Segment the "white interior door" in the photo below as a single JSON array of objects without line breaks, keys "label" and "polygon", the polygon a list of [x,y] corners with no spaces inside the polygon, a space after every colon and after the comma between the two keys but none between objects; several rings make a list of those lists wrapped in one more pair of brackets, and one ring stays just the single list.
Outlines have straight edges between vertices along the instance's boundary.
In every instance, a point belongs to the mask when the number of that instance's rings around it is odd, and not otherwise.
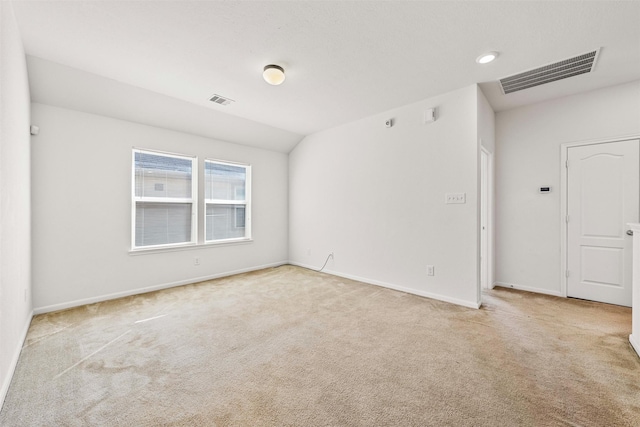
[{"label": "white interior door", "polygon": [[627,306],[631,306],[631,274],[632,238],[626,234],[628,222],[638,222],[639,212],[640,157],[638,139],[608,143],[573,147],[568,149],[567,182],[567,265],[568,269],[567,296]]}]

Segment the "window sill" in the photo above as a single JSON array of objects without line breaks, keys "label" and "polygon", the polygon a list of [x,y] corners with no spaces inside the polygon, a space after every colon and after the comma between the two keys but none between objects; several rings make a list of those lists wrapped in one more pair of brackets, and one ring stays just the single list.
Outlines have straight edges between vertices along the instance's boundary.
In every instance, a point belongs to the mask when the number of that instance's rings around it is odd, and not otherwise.
[{"label": "window sill", "polygon": [[129,250],[129,255],[133,256],[144,255],[168,252],[173,252],[189,250],[197,250],[223,246],[228,246],[248,244],[254,241],[250,238],[234,239],[213,242],[166,247],[140,248]]}]

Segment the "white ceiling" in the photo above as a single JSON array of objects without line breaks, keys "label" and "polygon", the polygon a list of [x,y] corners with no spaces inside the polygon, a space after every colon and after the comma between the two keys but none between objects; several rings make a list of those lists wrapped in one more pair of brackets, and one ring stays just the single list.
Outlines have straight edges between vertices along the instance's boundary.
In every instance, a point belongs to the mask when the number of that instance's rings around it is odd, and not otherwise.
[{"label": "white ceiling", "polygon": [[[479,82],[495,111],[640,79],[640,1],[372,1],[17,1],[13,5],[27,54],[31,56],[29,66],[33,101],[51,103],[117,117],[121,102],[129,102],[129,109],[150,117],[161,111],[187,109],[192,120],[181,125],[189,129],[201,122],[195,133],[288,152],[303,136]],[[512,94],[502,95],[495,80],[602,47],[595,72]],[[261,78],[262,67],[273,62],[286,68],[287,79],[281,87],[268,86]],[[475,63],[476,56],[492,49],[502,53],[497,61],[483,66]],[[207,100],[214,92],[237,101],[227,107],[213,104]]]}]

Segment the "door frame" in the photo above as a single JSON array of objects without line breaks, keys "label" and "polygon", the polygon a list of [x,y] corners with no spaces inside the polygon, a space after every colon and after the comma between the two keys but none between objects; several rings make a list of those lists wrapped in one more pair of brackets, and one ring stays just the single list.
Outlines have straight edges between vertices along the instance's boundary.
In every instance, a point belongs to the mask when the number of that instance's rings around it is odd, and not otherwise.
[{"label": "door frame", "polygon": [[[486,239],[486,259],[481,261],[480,274],[482,274],[482,264],[484,263],[486,267],[486,277],[487,289],[492,289],[495,287],[494,272],[494,193],[494,178],[493,153],[481,145],[481,176],[482,174],[482,154],[486,155],[486,165],[485,188],[481,188],[480,197],[481,197],[480,206],[482,210],[482,198],[485,197],[486,209],[486,222],[487,226]],[[481,234],[480,239],[480,243],[482,246],[482,230],[480,230]],[[482,290],[482,277],[479,285]],[[483,253],[481,248],[480,253]]]},{"label": "door frame", "polygon": [[560,268],[560,290],[561,296],[567,298],[568,294],[568,278],[566,274],[568,267],[568,228],[566,220],[568,213],[568,170],[567,166],[568,154],[568,149],[573,147],[584,146],[617,142],[640,139],[640,134],[634,134],[630,135],[625,135],[617,137],[597,139],[562,143],[560,146],[561,151],[560,174],[560,244],[561,254],[560,259],[561,263]]}]

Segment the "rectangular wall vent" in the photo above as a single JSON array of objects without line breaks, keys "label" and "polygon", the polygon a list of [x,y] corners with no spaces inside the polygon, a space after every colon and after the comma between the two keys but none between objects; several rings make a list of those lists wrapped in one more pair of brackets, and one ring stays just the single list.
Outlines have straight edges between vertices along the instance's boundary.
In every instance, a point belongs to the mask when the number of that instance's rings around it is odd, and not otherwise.
[{"label": "rectangular wall vent", "polygon": [[594,70],[596,60],[600,49],[596,50],[571,58],[514,75],[500,79],[500,86],[503,94],[507,94],[567,78],[591,72]]},{"label": "rectangular wall vent", "polygon": [[210,99],[210,101],[220,105],[224,105],[224,106],[228,105],[232,102],[236,102],[234,100],[227,98],[217,94],[214,94]]}]

